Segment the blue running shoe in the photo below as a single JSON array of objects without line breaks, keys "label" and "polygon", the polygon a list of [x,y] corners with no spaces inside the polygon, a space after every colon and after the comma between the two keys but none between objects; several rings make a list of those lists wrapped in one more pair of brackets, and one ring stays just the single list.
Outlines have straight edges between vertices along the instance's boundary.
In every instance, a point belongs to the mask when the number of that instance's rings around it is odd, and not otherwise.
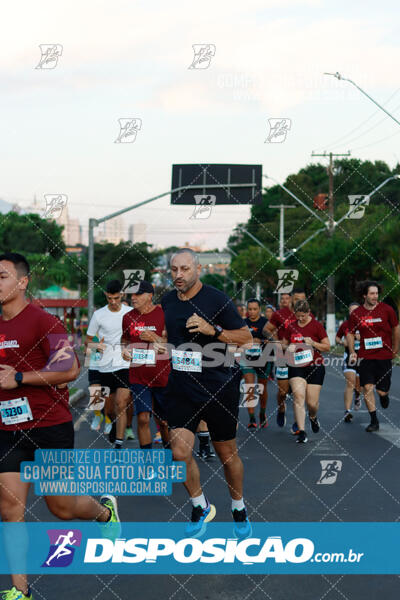
[{"label": "blue running shoe", "polygon": [[186,525],[185,530],[185,534],[187,537],[196,538],[202,536],[205,532],[207,527],[207,523],[214,519],[216,512],[215,505],[210,504],[207,499],[207,504],[206,508],[202,508],[200,505],[192,508],[191,521]]},{"label": "blue running shoe", "polygon": [[243,540],[249,538],[252,534],[252,527],[247,515],[247,511],[244,507],[242,510],[233,509],[232,513],[234,521],[234,534],[239,540]]},{"label": "blue running shoe", "polygon": [[293,435],[298,435],[300,430],[299,429],[297,422],[295,421],[292,426],[291,429],[292,436]]}]

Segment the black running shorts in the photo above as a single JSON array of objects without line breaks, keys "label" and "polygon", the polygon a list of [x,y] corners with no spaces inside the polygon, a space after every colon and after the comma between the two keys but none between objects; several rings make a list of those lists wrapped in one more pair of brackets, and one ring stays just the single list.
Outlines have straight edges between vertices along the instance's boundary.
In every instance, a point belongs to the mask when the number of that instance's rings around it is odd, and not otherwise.
[{"label": "black running shorts", "polygon": [[288,372],[289,380],[294,377],[299,377],[305,379],[308,384],[315,385],[323,385],[324,380],[325,376],[325,367],[322,365],[310,365],[303,367],[294,367],[290,366],[288,367],[289,371]]},{"label": "black running shorts", "polygon": [[390,359],[379,360],[375,359],[370,359],[362,358],[358,368],[360,379],[360,385],[363,386],[367,384],[374,384],[377,389],[386,393],[390,391],[392,368],[392,360]]},{"label": "black running shorts", "polygon": [[89,385],[100,385],[101,383],[101,376],[99,371],[95,369],[89,369],[88,372],[88,379]]},{"label": "black running shorts", "polygon": [[23,430],[16,431],[4,430],[0,430],[0,472],[20,472],[20,463],[24,461],[34,461],[34,453],[36,449],[72,449],[74,446],[74,429],[72,420],[64,423],[47,427],[34,428],[30,430]]},{"label": "black running shorts", "polygon": [[169,380],[167,390],[168,403],[167,408],[167,419],[170,429],[185,428],[195,433],[201,420],[206,421],[211,439],[217,442],[230,440],[235,438],[237,429],[240,393],[240,374],[236,374],[229,382],[219,384],[213,394],[204,390],[204,403],[194,402],[189,388],[187,389],[176,382],[172,376]]},{"label": "black running shorts", "polygon": [[129,374],[129,368],[125,369],[121,369],[113,372],[100,372],[100,383],[102,387],[107,387],[110,389],[110,393],[114,393],[118,388],[123,388],[130,389]]}]

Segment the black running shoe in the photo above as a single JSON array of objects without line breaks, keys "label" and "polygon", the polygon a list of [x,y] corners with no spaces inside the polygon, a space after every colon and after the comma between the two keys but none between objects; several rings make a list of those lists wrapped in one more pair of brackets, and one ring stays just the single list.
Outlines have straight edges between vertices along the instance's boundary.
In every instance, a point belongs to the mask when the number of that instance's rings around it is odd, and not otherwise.
[{"label": "black running shoe", "polygon": [[113,420],[112,425],[109,435],[108,433],[109,440],[111,444],[114,444],[116,439],[116,422],[114,421]]},{"label": "black running shoe", "polygon": [[379,430],[379,422],[375,422],[377,423],[371,423],[365,428],[366,432],[374,432]]},{"label": "black running shoe", "polygon": [[215,453],[214,453],[211,448],[208,444],[205,446],[200,448],[197,454],[198,457],[204,460],[210,460],[215,457]]},{"label": "black running shoe", "polygon": [[282,428],[285,426],[286,422],[286,412],[284,411],[279,411],[278,410],[276,419],[277,421],[277,425]]},{"label": "black running shoe", "polygon": [[247,427],[249,429],[257,429],[257,423],[255,419],[251,419]]},{"label": "black running shoe", "polygon": [[384,409],[386,409],[388,408],[390,399],[389,398],[389,394],[385,394],[387,395],[379,395],[381,407]]},{"label": "black running shoe", "polygon": [[353,417],[352,413],[349,411],[345,411],[344,422],[349,423],[352,421]]},{"label": "black running shoe", "polygon": [[300,430],[297,437],[296,442],[299,443],[307,443],[308,439],[305,431],[301,430]]},{"label": "black running shoe", "polygon": [[260,429],[263,429],[268,427],[268,421],[266,415],[262,413],[260,413],[260,426],[259,424]]},{"label": "black running shoe", "polygon": [[311,425],[312,430],[314,433],[318,433],[320,429],[320,424],[317,417],[311,418],[310,416],[309,418]]}]

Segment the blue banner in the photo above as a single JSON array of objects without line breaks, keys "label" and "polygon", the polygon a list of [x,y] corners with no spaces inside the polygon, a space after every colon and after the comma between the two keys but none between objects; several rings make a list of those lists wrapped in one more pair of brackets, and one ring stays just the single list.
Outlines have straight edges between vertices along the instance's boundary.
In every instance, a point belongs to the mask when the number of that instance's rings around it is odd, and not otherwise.
[{"label": "blue banner", "polygon": [[251,538],[238,540],[233,534],[233,523],[209,523],[205,534],[199,539],[185,537],[185,523],[123,523],[112,533],[98,523],[51,523],[0,523],[0,573],[61,574],[298,574],[400,574],[400,561],[398,546],[400,523],[254,523]]}]

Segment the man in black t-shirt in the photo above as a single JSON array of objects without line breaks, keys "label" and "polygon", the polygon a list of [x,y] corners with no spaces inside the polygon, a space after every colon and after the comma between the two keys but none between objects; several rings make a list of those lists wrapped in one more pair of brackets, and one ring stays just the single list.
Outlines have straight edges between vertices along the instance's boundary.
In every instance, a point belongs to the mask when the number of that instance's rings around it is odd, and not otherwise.
[{"label": "man in black t-shirt", "polygon": [[234,531],[236,536],[242,539],[251,536],[251,528],[243,500],[243,465],[238,455],[235,437],[238,419],[240,370],[233,360],[235,354],[228,351],[228,344],[236,347],[252,343],[252,335],[230,299],[222,292],[210,286],[202,284],[200,280],[201,267],[197,256],[192,250],[185,248],[176,252],[171,259],[171,272],[175,289],[164,296],[161,302],[165,317],[165,326],[171,351],[171,372],[167,388],[168,402],[168,423],[171,430],[170,440],[174,459],[186,462],[187,476],[185,484],[193,505],[191,520],[186,529],[186,535],[197,538],[205,532],[206,523],[215,517],[215,507],[205,498],[201,487],[199,470],[192,453],[197,428],[201,419],[207,423],[215,450],[222,463],[232,502],[232,512],[235,523]]}]

